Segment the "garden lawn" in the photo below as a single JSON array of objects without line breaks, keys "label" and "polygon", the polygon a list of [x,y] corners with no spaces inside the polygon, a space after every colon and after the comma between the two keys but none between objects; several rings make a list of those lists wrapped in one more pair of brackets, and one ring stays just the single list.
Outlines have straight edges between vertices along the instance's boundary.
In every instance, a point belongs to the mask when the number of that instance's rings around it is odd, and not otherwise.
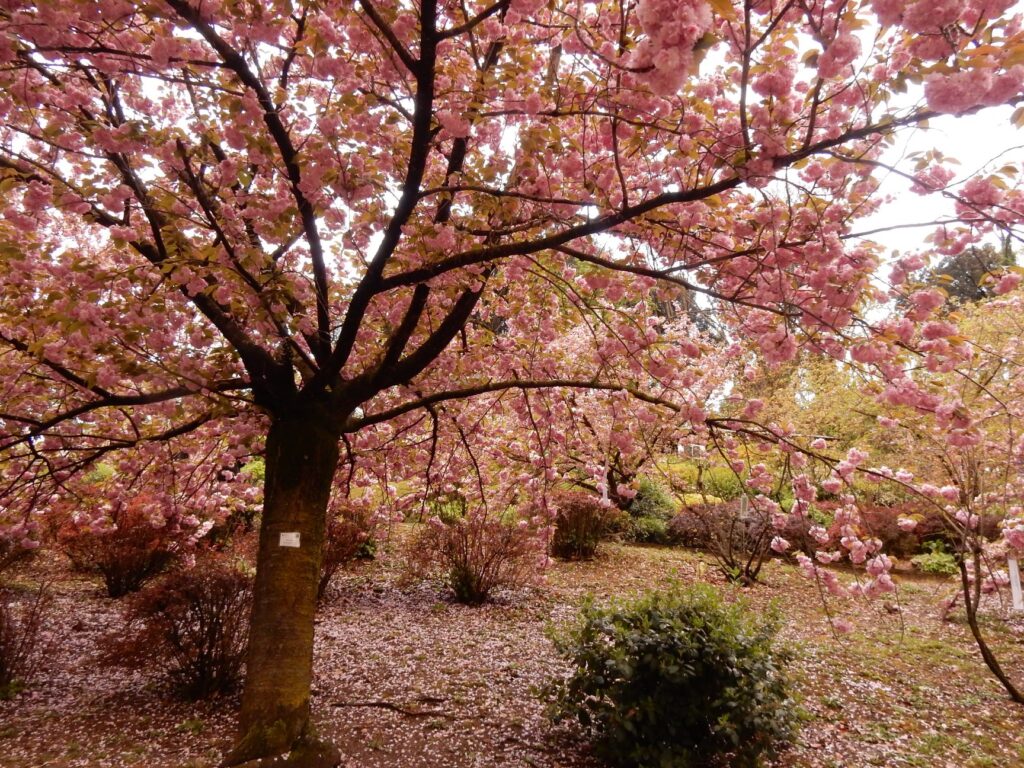
[{"label": "garden lawn", "polygon": [[[585,563],[554,563],[539,586],[500,594],[496,602],[476,609],[453,604],[439,583],[408,580],[397,547],[384,547],[380,558],[340,576],[318,618],[313,707],[321,734],[337,742],[351,768],[467,768],[479,766],[598,766],[573,726],[551,726],[532,691],[552,676],[566,672],[545,635],[546,624],[569,620],[587,593],[606,599],[677,581],[707,580],[730,592],[703,555],[683,550],[604,544],[597,560]],[[984,667],[962,620],[939,621],[938,601],[953,592],[954,582],[902,577],[898,600],[832,603],[829,609],[853,623],[853,631],[838,637],[828,622],[816,586],[779,561],[765,568],[764,585],[742,591],[759,609],[776,600],[785,618],[780,640],[797,654],[791,669],[801,716],[800,735],[771,765],[813,768],[866,766],[978,768],[1024,766],[1024,708],[1012,705]],[[55,595],[48,661],[30,689],[14,701],[0,702],[0,765],[4,768],[133,766],[151,768],[212,767],[231,742],[236,700],[229,698],[191,704],[176,699],[153,671],[112,667],[98,662],[121,622],[124,604],[102,596],[99,582],[70,574],[56,560],[43,557],[14,574],[23,586],[50,578]],[[1024,622],[1000,620],[992,610],[984,623],[993,645],[1016,681],[1024,682]]]}]

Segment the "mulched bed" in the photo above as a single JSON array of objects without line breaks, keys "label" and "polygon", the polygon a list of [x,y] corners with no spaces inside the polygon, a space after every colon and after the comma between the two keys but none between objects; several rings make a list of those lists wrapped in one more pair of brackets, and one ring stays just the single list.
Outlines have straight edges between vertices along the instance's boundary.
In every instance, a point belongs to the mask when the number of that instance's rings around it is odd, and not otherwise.
[{"label": "mulched bed", "polygon": [[[706,557],[684,550],[606,545],[595,562],[555,563],[538,586],[500,593],[496,601],[477,609],[453,604],[440,583],[408,580],[394,550],[339,577],[318,619],[314,703],[319,732],[339,745],[350,768],[470,768],[496,766],[587,768],[599,766],[574,728],[549,723],[534,690],[565,670],[544,633],[547,625],[569,620],[587,593],[600,599],[631,594],[671,581],[709,580],[728,590]],[[985,768],[1024,765],[1024,708],[1012,705],[983,665],[962,621],[940,621],[937,602],[953,591],[954,583],[901,576],[898,611],[893,601],[830,604],[831,609],[854,623],[854,631],[840,637],[831,629],[815,586],[777,561],[766,568],[765,585],[741,591],[761,610],[774,601],[785,616],[781,639],[795,649],[794,689],[803,717],[800,739],[771,764],[777,768],[834,768],[860,766]],[[98,661],[122,620],[123,603],[103,597],[97,582],[68,574],[56,560],[42,558],[16,574],[21,583],[54,578],[55,603],[47,662],[31,688],[14,701],[0,702],[0,766],[196,768],[214,765],[231,741],[236,700],[227,698],[194,704],[178,701],[153,672],[111,667]],[[993,605],[984,626],[1010,675],[1024,683],[1024,623]]]}]

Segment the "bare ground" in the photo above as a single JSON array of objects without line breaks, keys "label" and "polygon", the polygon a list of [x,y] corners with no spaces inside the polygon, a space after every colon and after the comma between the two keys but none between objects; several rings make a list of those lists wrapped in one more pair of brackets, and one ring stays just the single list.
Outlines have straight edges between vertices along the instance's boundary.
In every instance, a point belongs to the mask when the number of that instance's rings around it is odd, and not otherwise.
[{"label": "bare ground", "polygon": [[[453,604],[439,583],[405,580],[395,552],[341,576],[319,618],[313,706],[321,734],[339,744],[349,768],[473,768],[491,766],[588,768],[598,765],[575,730],[549,723],[533,690],[565,669],[543,631],[548,623],[569,620],[586,593],[602,598],[631,594],[675,580],[721,582],[704,556],[683,550],[607,545],[596,562],[554,564],[539,586],[500,594],[496,602],[476,609]],[[759,608],[776,601],[786,618],[781,640],[795,649],[794,692],[803,715],[799,739],[772,764],[775,768],[902,767],[998,768],[1024,765],[1024,708],[1012,705],[982,663],[962,621],[939,621],[937,601],[954,590],[952,582],[902,577],[898,611],[893,601],[831,604],[830,608],[854,623],[854,632],[840,637],[831,628],[814,585],[777,561],[767,566],[764,585],[743,592]],[[97,664],[109,634],[120,626],[123,604],[101,596],[98,582],[68,575],[45,560],[18,574],[22,583],[55,576],[56,603],[47,661],[31,688],[14,701],[0,702],[0,767],[79,767],[198,768],[214,765],[231,740],[236,700],[227,698],[190,705],[175,698],[153,673]],[[1024,683],[1024,623],[993,606],[984,624],[998,653],[1015,679]]]}]

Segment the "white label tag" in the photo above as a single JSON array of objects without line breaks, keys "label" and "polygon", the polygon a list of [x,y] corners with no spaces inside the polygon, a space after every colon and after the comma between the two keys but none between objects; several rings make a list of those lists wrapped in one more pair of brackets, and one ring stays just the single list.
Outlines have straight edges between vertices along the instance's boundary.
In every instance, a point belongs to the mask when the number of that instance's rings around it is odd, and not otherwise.
[{"label": "white label tag", "polygon": [[300,548],[300,541],[301,537],[299,532],[281,532],[279,539],[279,547]]},{"label": "white label tag", "polygon": [[1018,611],[1024,611],[1024,595],[1022,595],[1021,580],[1019,567],[1017,559],[1013,558],[1008,558],[1008,562],[1011,585],[1011,592],[1014,609]]}]

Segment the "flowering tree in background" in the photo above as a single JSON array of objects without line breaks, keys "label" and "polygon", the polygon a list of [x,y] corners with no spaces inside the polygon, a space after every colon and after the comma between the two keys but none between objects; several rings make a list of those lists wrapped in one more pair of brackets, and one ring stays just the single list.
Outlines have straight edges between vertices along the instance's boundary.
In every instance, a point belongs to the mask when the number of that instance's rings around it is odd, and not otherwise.
[{"label": "flowering tree in background", "polygon": [[[964,248],[991,228],[1017,225],[1024,206],[1013,176],[979,177],[956,189],[941,162],[889,169],[881,161],[892,136],[943,112],[957,114],[1019,99],[1024,81],[1022,32],[1007,0],[745,0],[394,2],[135,3],[13,0],[0,5],[0,186],[3,190],[0,451],[4,531],[31,544],[34,516],[73,494],[73,474],[123,451],[122,473],[142,472],[154,450],[165,450],[185,475],[204,465],[227,483],[245,455],[265,453],[266,480],[240,741],[225,764],[243,764],[292,751],[292,764],[334,764],[333,750],[316,742],[308,725],[313,623],[325,512],[342,450],[364,463],[381,462],[387,435],[424,427],[444,403],[507,391],[512,395],[547,388],[623,391],[681,414],[697,429],[746,432],[793,448],[795,442],[737,419],[713,419],[681,384],[680,360],[702,354],[692,340],[665,351],[646,309],[685,290],[711,307],[741,345],[771,365],[791,360],[801,346],[877,367],[888,381],[886,397],[926,409],[937,407],[899,362],[908,347],[925,339],[943,297],[935,290],[908,290],[909,316],[870,326],[860,318],[880,259],[878,246],[857,235],[857,221],[878,207],[876,175],[893,171],[915,178],[920,192],[956,198],[960,207],[937,236],[942,249]],[[586,356],[549,355],[546,347],[582,322],[602,328]],[[636,365],[608,369],[609,333]],[[938,367],[957,363],[954,346],[925,353]],[[900,106],[907,85],[923,85],[925,102]],[[915,267],[908,262],[891,277],[899,291]],[[796,477],[798,512],[814,489]],[[280,547],[282,533],[298,534],[299,547]]]}]

